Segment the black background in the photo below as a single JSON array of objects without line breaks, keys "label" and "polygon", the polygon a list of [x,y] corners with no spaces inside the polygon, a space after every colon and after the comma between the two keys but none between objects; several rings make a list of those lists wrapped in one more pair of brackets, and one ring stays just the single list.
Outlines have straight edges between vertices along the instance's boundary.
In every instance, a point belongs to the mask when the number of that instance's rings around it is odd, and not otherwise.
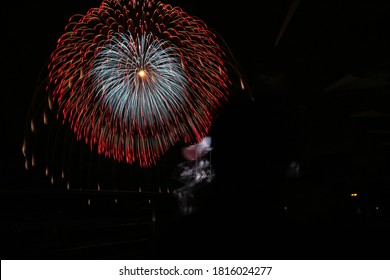
[{"label": "black background", "polygon": [[[389,83],[390,11],[383,1],[241,1],[237,2],[213,1],[169,1],[180,6],[191,15],[198,16],[225,39],[239,62],[250,86],[253,101],[247,93],[236,92],[212,127],[213,147],[212,160],[216,173],[215,183],[197,193],[199,208],[192,216],[177,215],[176,202],[172,197],[138,196],[112,192],[102,195],[87,191],[69,192],[52,185],[42,173],[25,170],[22,146],[28,108],[40,73],[71,15],[78,13],[83,14],[91,7],[99,6],[99,1],[85,1],[24,1],[2,6],[2,40],[3,56],[2,109],[1,212],[3,224],[2,258],[125,258],[175,258],[292,259],[353,258],[372,259],[387,258],[390,209],[389,190],[390,175],[389,156]],[[299,4],[279,42],[275,44],[292,3]],[[300,171],[297,177],[288,173],[291,162],[299,162]],[[115,197],[127,205],[116,209],[109,203]],[[353,82],[334,88],[328,87],[347,77]],[[88,207],[86,202],[91,197],[98,202],[96,208]],[[154,210],[157,215],[157,223],[148,223]],[[358,197],[350,197],[351,193],[358,193]]]}]

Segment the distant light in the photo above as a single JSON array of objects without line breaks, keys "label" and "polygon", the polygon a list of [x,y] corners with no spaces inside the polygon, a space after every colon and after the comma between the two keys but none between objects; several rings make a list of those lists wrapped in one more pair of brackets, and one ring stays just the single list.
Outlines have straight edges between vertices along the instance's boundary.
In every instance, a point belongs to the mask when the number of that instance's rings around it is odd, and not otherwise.
[{"label": "distant light", "polygon": [[377,209],[375,210],[379,210],[379,206],[374,207]]},{"label": "distant light", "polygon": [[359,195],[356,193],[351,193],[351,197],[357,197]]}]

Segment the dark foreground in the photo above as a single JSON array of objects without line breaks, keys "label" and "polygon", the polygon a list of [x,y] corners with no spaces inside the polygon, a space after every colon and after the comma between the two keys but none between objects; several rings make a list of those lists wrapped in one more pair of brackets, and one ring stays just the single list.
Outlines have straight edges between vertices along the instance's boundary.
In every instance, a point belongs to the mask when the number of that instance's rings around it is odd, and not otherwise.
[{"label": "dark foreground", "polygon": [[306,209],[310,205],[295,205],[291,200],[289,206],[278,205],[271,197],[266,198],[222,195],[212,191],[213,185],[208,190],[204,189],[197,193],[198,210],[190,215],[181,215],[177,207],[175,197],[168,195],[136,194],[124,193],[120,195],[112,193],[15,191],[3,191],[1,195],[1,259],[203,259],[388,259],[390,225],[386,209],[372,208],[361,208],[357,200],[336,209],[314,208],[310,211]]}]

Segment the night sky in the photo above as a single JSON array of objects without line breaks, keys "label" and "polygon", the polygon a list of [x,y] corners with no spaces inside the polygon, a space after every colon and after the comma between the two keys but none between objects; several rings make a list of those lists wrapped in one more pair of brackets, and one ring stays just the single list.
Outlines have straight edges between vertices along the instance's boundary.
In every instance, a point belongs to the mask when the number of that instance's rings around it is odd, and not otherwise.
[{"label": "night sky", "polygon": [[[20,1],[2,6],[3,30],[3,97],[2,106],[3,134],[1,168],[1,231],[6,237],[2,239],[2,258],[91,258],[116,259],[146,258],[317,259],[388,259],[389,246],[390,198],[390,105],[388,96],[390,92],[390,11],[383,1],[296,1],[279,0],[257,1],[234,1],[177,0],[169,2],[200,18],[224,38],[238,61],[250,87],[251,93],[235,91],[209,131],[213,141],[212,162],[216,174],[215,181],[197,192],[198,212],[184,217],[177,214],[176,201],[170,196],[148,195],[135,196],[124,191],[99,194],[90,190],[66,191],[64,187],[50,184],[50,180],[39,170],[25,170],[22,148],[28,109],[42,71],[70,16],[77,13],[84,14],[88,9],[100,5],[99,1],[60,1]],[[167,161],[174,166],[178,157],[178,149],[171,152]],[[164,180],[171,179],[171,164],[165,173],[160,169],[158,174]],[[297,7],[283,33],[283,25],[295,2]],[[148,224],[149,210],[157,216],[157,223]],[[113,206],[115,199],[126,206]]]}]

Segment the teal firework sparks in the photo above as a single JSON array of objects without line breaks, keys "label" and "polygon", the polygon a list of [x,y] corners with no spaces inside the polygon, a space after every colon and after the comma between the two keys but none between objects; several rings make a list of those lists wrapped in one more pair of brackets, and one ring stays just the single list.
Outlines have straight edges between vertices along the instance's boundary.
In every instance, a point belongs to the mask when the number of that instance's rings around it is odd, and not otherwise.
[{"label": "teal firework sparks", "polygon": [[219,110],[228,99],[231,82],[229,75],[228,52],[218,40],[218,36],[201,20],[189,15],[180,8],[154,1],[122,0],[104,0],[98,8],[92,8],[85,14],[72,17],[50,58],[47,91],[49,95],[49,102],[55,110],[56,117],[73,131],[79,141],[83,141],[99,154],[112,159],[130,164],[137,163],[142,167],[153,166],[170,148],[180,141],[187,143],[198,142],[209,133],[210,128]]}]

